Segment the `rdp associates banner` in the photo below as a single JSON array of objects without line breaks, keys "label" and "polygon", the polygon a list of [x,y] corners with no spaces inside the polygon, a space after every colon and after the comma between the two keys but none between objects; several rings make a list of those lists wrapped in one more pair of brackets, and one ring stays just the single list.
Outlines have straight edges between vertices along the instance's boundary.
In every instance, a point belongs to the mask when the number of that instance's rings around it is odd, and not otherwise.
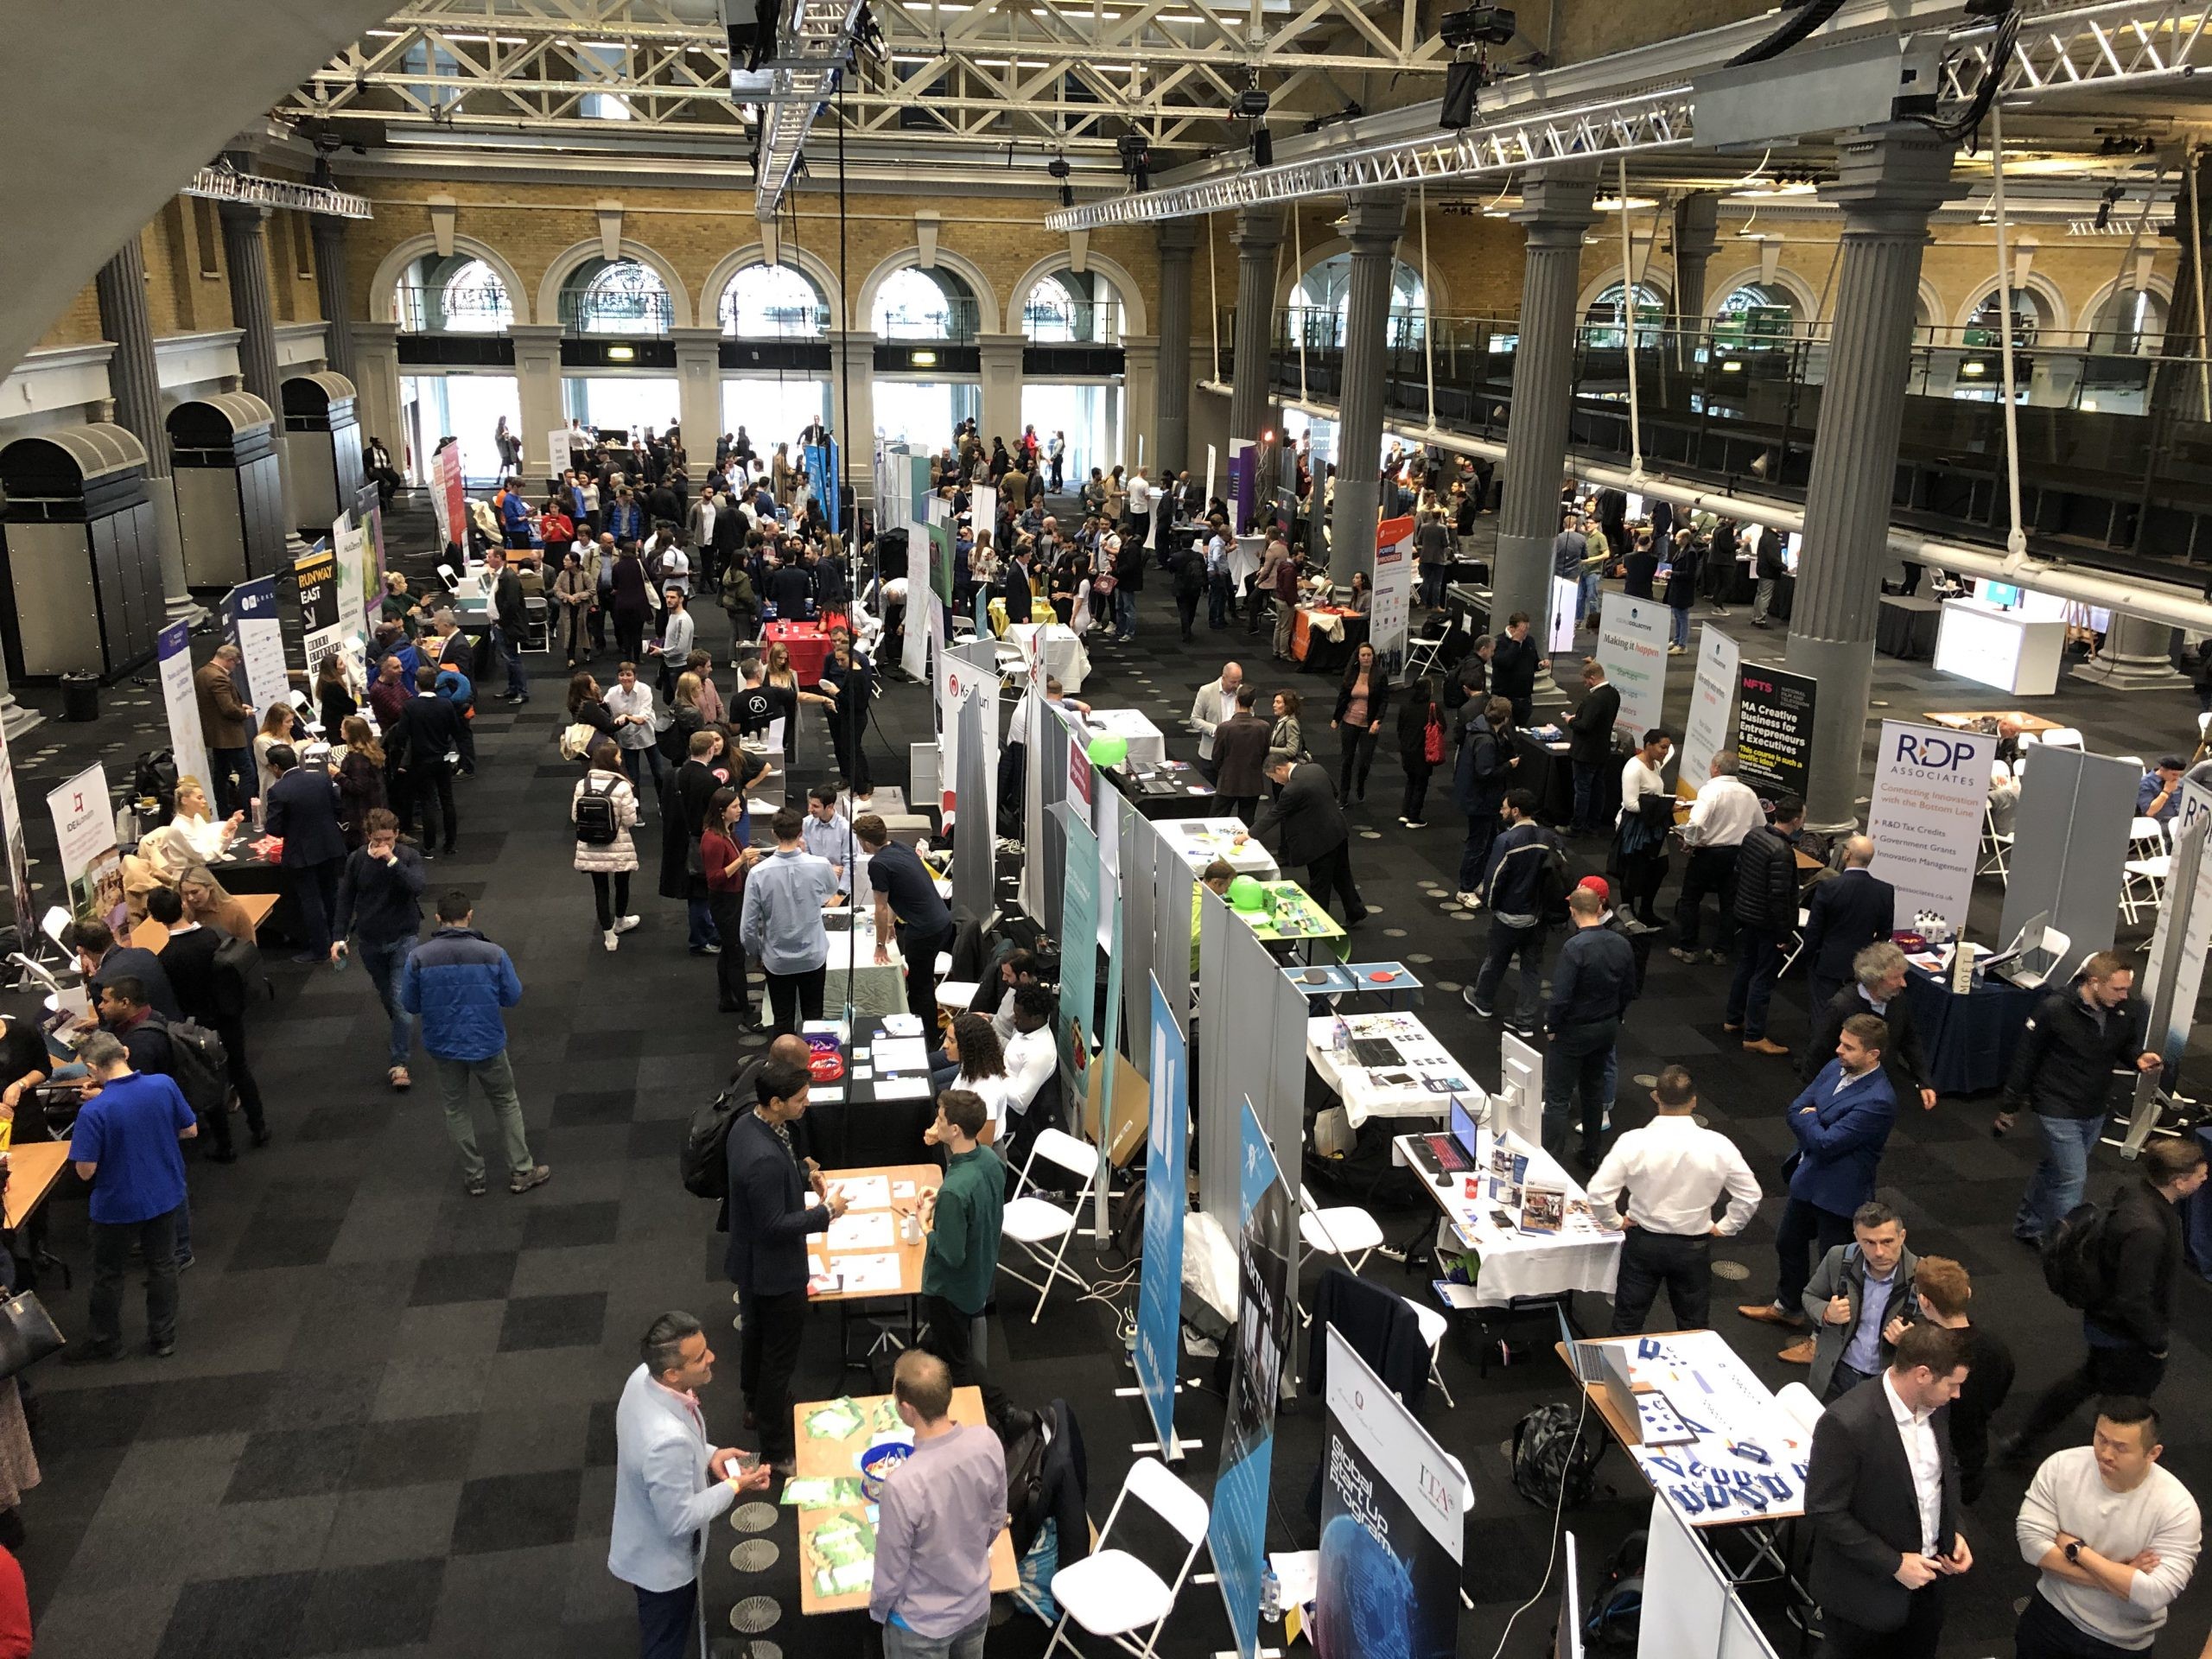
[{"label": "rdp associates banner", "polygon": [[1942,917],[1963,935],[1973,888],[1996,742],[1994,736],[1893,721],[1883,721],[1868,817],[1868,830],[1877,850],[1870,872],[1896,888],[1896,925],[1908,928],[1921,913]]}]

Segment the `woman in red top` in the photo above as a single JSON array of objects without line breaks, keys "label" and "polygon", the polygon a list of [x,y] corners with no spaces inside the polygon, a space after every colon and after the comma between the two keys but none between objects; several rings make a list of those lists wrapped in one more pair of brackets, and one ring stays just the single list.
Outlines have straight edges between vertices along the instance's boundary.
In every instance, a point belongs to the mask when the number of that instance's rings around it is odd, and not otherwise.
[{"label": "woman in red top", "polygon": [[575,537],[574,521],[561,506],[556,498],[548,498],[538,518],[538,534],[541,545],[549,550],[563,550]]},{"label": "woman in red top", "polygon": [[747,870],[759,860],[759,850],[750,845],[748,811],[741,790],[725,787],[711,797],[701,837],[701,849],[711,913],[724,946],[716,961],[719,1012],[741,1014],[748,1027],[758,1022],[747,995],[743,947],[740,944],[744,887]]}]

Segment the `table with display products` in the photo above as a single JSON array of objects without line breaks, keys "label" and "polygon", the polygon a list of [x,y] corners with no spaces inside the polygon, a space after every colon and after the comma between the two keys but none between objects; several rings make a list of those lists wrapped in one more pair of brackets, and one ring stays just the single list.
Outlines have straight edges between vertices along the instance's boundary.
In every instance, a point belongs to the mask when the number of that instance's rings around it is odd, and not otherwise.
[{"label": "table with display products", "polygon": [[[1444,1116],[1452,1096],[1479,1093],[1469,1071],[1409,1012],[1381,1012],[1344,1015],[1327,1014],[1307,1019],[1306,1058],[1323,1082],[1342,1102],[1350,1124],[1355,1128],[1369,1117]],[[1378,1044],[1389,1052],[1370,1065],[1357,1051],[1364,1044]]]},{"label": "table with display products", "polygon": [[[1438,1255],[1471,1252],[1481,1264],[1472,1287],[1451,1287],[1454,1305],[1497,1309],[1531,1298],[1555,1298],[1580,1292],[1611,1296],[1616,1287],[1622,1237],[1592,1215],[1586,1191],[1549,1154],[1517,1135],[1484,1126],[1476,1129],[1471,1155],[1452,1130],[1395,1135],[1392,1142],[1392,1162],[1414,1173],[1442,1216],[1438,1230]],[[1438,1147],[1458,1148],[1457,1168],[1447,1166],[1439,1157]],[[1483,1105],[1479,1090],[1466,1103],[1478,1114]]]},{"label": "table with display products", "polygon": [[1274,859],[1263,844],[1250,836],[1247,826],[1233,816],[1154,820],[1154,827],[1191,868],[1194,876],[1202,876],[1206,868],[1217,859],[1227,861],[1239,874],[1249,874],[1264,881],[1277,880],[1280,872]]},{"label": "table with display products", "polygon": [[1262,906],[1249,911],[1231,906],[1231,913],[1242,918],[1263,944],[1306,948],[1309,962],[1316,942],[1330,943],[1341,956],[1347,936],[1345,928],[1297,883],[1287,880],[1262,882]]},{"label": "table with display products", "polygon": [[1082,717],[1092,737],[1119,735],[1128,743],[1128,761],[1133,765],[1155,765],[1165,759],[1164,736],[1159,728],[1141,711],[1129,709],[1094,708]]}]

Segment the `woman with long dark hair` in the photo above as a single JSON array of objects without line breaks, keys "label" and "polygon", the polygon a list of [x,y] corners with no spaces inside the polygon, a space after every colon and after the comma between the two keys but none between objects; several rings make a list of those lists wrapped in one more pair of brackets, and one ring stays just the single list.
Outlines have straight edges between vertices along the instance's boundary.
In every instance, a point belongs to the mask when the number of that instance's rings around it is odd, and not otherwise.
[{"label": "woman with long dark hair", "polygon": [[1338,794],[1342,803],[1363,800],[1391,689],[1387,667],[1380,661],[1371,643],[1363,641],[1346,666],[1330,724],[1342,734],[1342,747]]},{"label": "woman with long dark hair", "polygon": [[349,850],[361,847],[365,839],[367,814],[387,804],[385,777],[386,755],[368,721],[358,715],[346,718],[340,729],[344,747],[336,774],[345,836]]}]

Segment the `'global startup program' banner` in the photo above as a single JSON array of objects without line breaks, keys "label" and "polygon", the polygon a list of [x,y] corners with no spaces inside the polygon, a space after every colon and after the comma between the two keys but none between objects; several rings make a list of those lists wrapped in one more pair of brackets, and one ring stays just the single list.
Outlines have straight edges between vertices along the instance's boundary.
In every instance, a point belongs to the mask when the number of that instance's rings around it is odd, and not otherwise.
[{"label": "'global startup program' banner", "polygon": [[1143,1245],[1135,1360],[1138,1378],[1164,1458],[1172,1462],[1181,1455],[1174,1435],[1173,1415],[1179,1346],[1184,1230],[1187,1209],[1187,1046],[1155,976],[1151,980],[1150,1096],[1142,1235]]}]

